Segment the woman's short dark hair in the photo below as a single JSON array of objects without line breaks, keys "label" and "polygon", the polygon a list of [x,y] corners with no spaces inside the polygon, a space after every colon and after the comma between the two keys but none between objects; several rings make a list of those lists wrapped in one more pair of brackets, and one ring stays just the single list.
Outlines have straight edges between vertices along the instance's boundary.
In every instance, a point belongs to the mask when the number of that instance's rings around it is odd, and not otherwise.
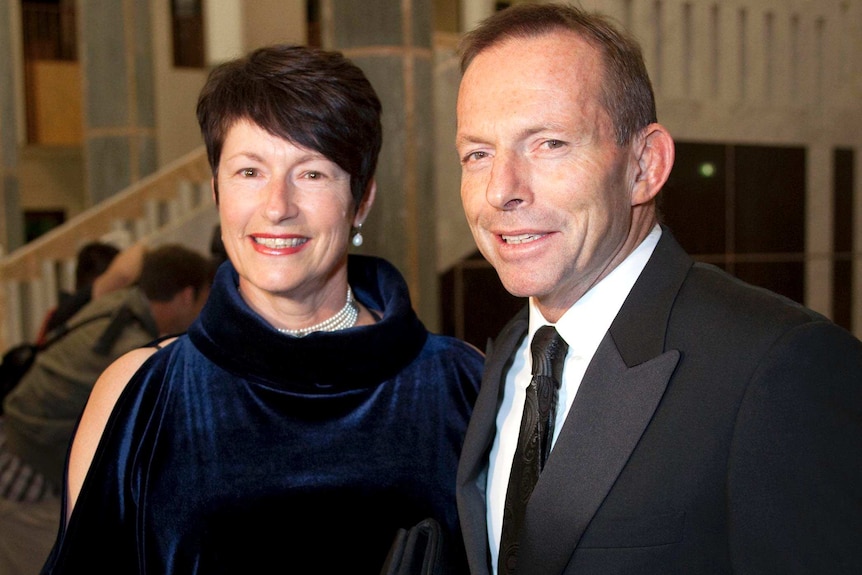
[{"label": "woman's short dark hair", "polygon": [[655,98],[639,44],[604,16],[587,12],[573,6],[558,4],[518,4],[495,13],[462,38],[460,45],[462,74],[478,54],[509,39],[518,38],[533,38],[557,31],[570,31],[576,33],[601,52],[604,62],[604,76],[601,86],[602,103],[614,124],[616,143],[621,146],[626,144],[647,125],[657,121]]},{"label": "woman's short dark hair", "polygon": [[248,120],[270,133],[300,146],[320,153],[350,174],[353,205],[358,206],[375,172],[378,155],[382,144],[381,104],[373,88],[361,70],[340,53],[300,46],[274,45],[255,50],[245,57],[222,64],[212,70],[200,94],[197,105],[197,117],[205,143],[213,176],[217,178],[220,155],[228,131],[237,121]]}]

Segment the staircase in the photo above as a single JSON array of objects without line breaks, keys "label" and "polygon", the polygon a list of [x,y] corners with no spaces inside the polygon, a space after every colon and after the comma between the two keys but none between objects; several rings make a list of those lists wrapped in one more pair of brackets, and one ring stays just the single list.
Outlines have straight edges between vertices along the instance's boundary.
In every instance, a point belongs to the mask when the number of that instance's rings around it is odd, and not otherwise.
[{"label": "staircase", "polygon": [[212,231],[218,219],[211,197],[210,182],[211,175],[204,148],[201,147],[70,220],[62,225],[0,259],[0,353],[22,341],[32,341],[36,336],[45,313],[56,306],[58,289],[73,290],[76,253],[84,243],[97,240],[107,241],[122,248],[140,240],[151,246],[167,243],[180,243],[208,255]]}]

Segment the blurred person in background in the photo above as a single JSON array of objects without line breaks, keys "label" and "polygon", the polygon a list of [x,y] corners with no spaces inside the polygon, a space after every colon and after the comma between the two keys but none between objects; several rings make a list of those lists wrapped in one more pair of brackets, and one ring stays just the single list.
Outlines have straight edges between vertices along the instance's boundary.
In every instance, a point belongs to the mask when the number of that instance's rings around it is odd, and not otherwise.
[{"label": "blurred person in background", "polygon": [[67,321],[74,329],[36,356],[34,364],[3,402],[4,415],[0,425],[0,575],[22,575],[36,573],[44,563],[55,539],[61,515],[60,493],[64,474],[64,465],[76,424],[99,375],[118,357],[159,337],[183,332],[199,312],[208,293],[213,271],[208,260],[196,252],[177,245],[166,245],[148,251],[143,258],[138,285],[117,290],[92,300]]},{"label": "blurred person in background", "polygon": [[92,299],[92,287],[95,280],[106,271],[114,258],[120,253],[120,249],[110,244],[97,241],[88,243],[80,248],[76,255],[75,278],[75,287],[73,291],[60,290],[58,294],[58,303],[56,307],[48,312],[42,323],[36,342],[41,344],[49,333],[64,323]]}]

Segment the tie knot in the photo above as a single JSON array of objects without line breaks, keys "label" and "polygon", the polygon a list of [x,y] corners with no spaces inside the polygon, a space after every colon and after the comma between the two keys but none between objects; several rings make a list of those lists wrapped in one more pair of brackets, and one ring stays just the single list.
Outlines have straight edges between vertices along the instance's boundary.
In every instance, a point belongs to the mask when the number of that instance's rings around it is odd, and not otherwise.
[{"label": "tie knot", "polygon": [[559,388],[563,367],[563,362],[568,346],[553,326],[546,325],[537,330],[531,344],[531,350],[533,362],[531,375],[552,377],[555,383]]}]

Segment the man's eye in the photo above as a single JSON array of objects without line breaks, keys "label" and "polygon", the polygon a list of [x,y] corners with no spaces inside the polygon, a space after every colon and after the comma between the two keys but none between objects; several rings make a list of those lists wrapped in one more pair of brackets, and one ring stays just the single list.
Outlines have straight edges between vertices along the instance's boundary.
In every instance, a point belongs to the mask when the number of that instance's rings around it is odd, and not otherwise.
[{"label": "man's eye", "polygon": [[322,175],[321,173],[317,171],[310,171],[306,174],[306,178],[314,180],[319,179],[323,176]]},{"label": "man's eye", "polygon": [[546,145],[551,149],[556,149],[560,148],[564,146],[564,142],[559,140],[554,139],[546,141]]},{"label": "man's eye", "polygon": [[477,151],[468,153],[463,159],[463,162],[477,161],[483,159],[487,157],[487,153],[483,151]]}]

